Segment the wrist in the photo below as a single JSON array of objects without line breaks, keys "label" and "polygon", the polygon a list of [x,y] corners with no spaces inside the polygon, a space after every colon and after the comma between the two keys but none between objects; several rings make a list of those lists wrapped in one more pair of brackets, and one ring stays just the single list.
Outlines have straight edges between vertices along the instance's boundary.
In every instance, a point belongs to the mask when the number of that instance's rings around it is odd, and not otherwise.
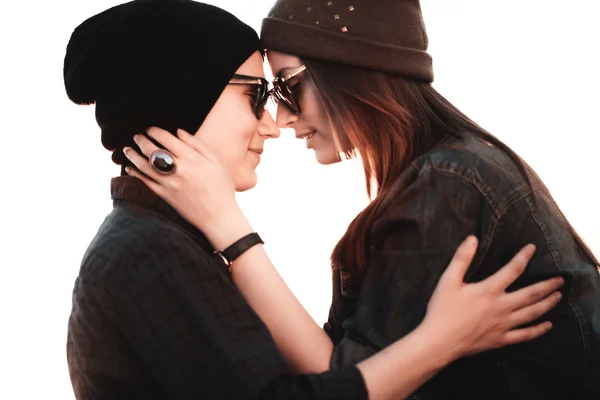
[{"label": "wrist", "polygon": [[205,222],[206,229],[203,229],[203,232],[212,245],[215,250],[220,251],[226,248],[244,236],[254,231],[250,223],[240,209],[235,209],[217,218],[207,224]]},{"label": "wrist", "polygon": [[462,357],[465,353],[465,350],[449,335],[443,330],[439,329],[439,327],[426,320],[415,329],[415,332],[425,338],[430,348],[430,354],[437,362],[438,368],[442,369],[451,363]]}]

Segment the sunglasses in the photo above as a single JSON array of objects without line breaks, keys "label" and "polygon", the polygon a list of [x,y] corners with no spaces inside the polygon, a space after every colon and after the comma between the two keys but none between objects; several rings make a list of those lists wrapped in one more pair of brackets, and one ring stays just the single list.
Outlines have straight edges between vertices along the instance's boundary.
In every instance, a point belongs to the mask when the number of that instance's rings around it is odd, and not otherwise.
[{"label": "sunglasses", "polygon": [[271,96],[277,105],[281,100],[294,114],[299,114],[301,110],[299,101],[296,98],[290,85],[289,81],[302,72],[306,70],[306,66],[301,66],[282,77],[275,78],[273,82],[273,89],[269,90],[268,81],[263,78],[238,74],[234,74],[228,84],[241,85],[250,85],[256,89],[256,94],[254,97],[253,112],[257,119],[261,120],[264,115],[267,102]]},{"label": "sunglasses", "polygon": [[302,72],[306,70],[306,66],[303,65],[283,76],[275,78],[273,82],[273,88],[271,93],[276,104],[282,101],[294,114],[299,114],[301,110],[299,102],[294,95],[291,87],[289,81]]},{"label": "sunglasses", "polygon": [[263,78],[238,74],[234,74],[232,78],[229,82],[229,84],[238,85],[248,85],[256,89],[256,94],[252,96],[254,100],[253,109],[254,114],[259,121],[263,118],[266,104],[271,95],[269,88],[269,84],[267,80]]}]

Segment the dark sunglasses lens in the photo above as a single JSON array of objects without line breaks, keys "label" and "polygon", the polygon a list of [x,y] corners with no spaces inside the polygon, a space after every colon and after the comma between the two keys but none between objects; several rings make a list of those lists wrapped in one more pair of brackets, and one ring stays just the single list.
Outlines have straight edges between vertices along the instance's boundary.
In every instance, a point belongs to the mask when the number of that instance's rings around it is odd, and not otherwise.
[{"label": "dark sunglasses lens", "polygon": [[279,100],[283,101],[286,106],[294,113],[299,113],[299,108],[295,99],[290,89],[286,86],[282,87],[279,84],[276,88],[276,94]]},{"label": "dark sunglasses lens", "polygon": [[266,110],[263,106],[262,108],[258,108],[255,112],[255,115],[256,117],[259,121],[262,120],[263,117]]},{"label": "dark sunglasses lens", "polygon": [[254,107],[254,113],[257,119],[261,120],[264,115],[266,104],[269,97],[268,87],[266,84],[264,85],[257,86],[257,92],[256,101]]}]

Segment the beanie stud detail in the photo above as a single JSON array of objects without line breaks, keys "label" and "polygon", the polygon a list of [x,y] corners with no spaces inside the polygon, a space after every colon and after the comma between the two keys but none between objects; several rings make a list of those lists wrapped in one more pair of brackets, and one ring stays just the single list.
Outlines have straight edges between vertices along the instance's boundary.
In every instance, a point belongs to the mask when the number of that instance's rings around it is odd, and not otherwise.
[{"label": "beanie stud detail", "polygon": [[[324,0],[277,0],[262,24],[261,38],[265,49],[294,55],[298,57],[317,60],[388,73],[428,82],[433,82],[433,68],[431,56],[428,52],[428,39],[421,11],[420,0],[350,0],[346,1]],[[293,20],[287,16],[294,15]]]}]

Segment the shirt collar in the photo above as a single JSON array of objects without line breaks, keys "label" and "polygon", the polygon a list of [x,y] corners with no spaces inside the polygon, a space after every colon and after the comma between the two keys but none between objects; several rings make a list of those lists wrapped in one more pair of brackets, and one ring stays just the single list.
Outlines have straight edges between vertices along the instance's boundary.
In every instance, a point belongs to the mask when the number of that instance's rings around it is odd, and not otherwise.
[{"label": "shirt collar", "polygon": [[194,226],[190,224],[182,217],[178,214],[176,210],[172,207],[137,178],[129,176],[119,176],[111,179],[111,197],[113,201],[113,206],[116,207],[120,204],[125,203],[132,203],[145,208],[150,209],[160,214],[181,226],[187,231],[197,238],[201,240],[203,246],[212,251],[212,247],[204,235]]}]

